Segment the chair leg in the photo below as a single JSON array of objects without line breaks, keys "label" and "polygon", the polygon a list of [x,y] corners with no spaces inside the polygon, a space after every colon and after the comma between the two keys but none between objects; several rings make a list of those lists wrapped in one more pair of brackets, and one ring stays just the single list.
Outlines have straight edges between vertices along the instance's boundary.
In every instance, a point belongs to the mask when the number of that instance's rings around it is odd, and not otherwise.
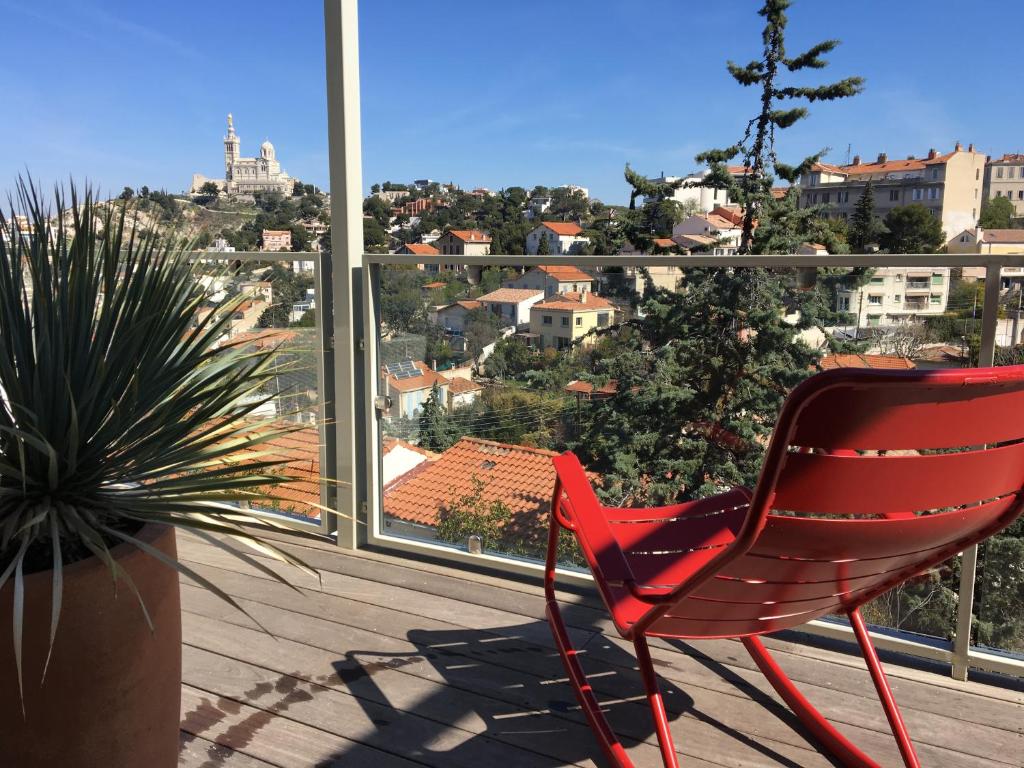
[{"label": "chair leg", "polygon": [[556,481],[550,522],[544,582],[546,603],[546,613],[560,656],[577,699],[609,763],[615,768],[634,768],[634,764],[628,756],[604,715],[577,657],[577,651],[573,646],[557,603],[555,591],[555,574],[557,563],[557,550],[560,527],[555,510],[561,496],[561,485]]},{"label": "chair leg", "polygon": [[848,614],[852,626],[873,682],[895,738],[906,768],[920,768],[920,764],[878,656],[859,610],[854,610]]},{"label": "chair leg", "polygon": [[757,636],[742,638],[742,642],[761,671],[805,727],[840,761],[845,768],[880,768],[879,764],[871,759],[837,730],[803,695],[779,666]]},{"label": "chair leg", "polygon": [[661,753],[665,768],[679,768],[678,761],[664,705],[657,681],[646,640],[643,635],[638,635],[634,641],[634,645],[649,704],[651,709],[659,742]]}]

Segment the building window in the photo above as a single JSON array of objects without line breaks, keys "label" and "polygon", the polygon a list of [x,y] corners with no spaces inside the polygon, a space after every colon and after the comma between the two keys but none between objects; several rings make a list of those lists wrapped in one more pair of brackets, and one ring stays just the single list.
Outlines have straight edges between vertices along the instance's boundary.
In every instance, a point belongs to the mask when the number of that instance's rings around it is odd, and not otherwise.
[{"label": "building window", "polygon": [[568,316],[563,316],[561,319],[561,325],[564,326],[568,326],[569,324],[569,320]]},{"label": "building window", "polygon": [[597,323],[598,327],[604,327],[608,326],[609,322],[609,313],[598,313],[597,318]]},{"label": "building window", "polygon": [[890,201],[899,201],[899,189],[895,189],[890,191],[889,196]]},{"label": "building window", "polygon": [[1001,191],[997,191],[996,193],[996,197],[1000,197],[1002,196],[1002,192]]},{"label": "building window", "polygon": [[979,180],[980,178],[980,169],[976,169],[976,180]]},{"label": "building window", "polygon": [[582,317],[576,317],[575,320],[575,325],[578,326],[582,326]]},{"label": "building window", "polygon": [[920,188],[914,188],[912,195],[912,199],[916,201],[921,200],[923,196],[923,190]]},{"label": "building window", "polygon": [[1018,200],[1024,200],[1024,190],[1019,190],[1018,193]]},{"label": "building window", "polygon": [[1004,171],[1002,167],[997,167],[996,172],[997,178],[1001,178],[1000,179],[1004,177]]},{"label": "building window", "polygon": [[552,325],[552,317],[549,315],[544,315],[542,321],[544,325]]},{"label": "building window", "polygon": [[930,294],[930,303],[934,305],[936,304],[940,304],[941,300],[941,295],[937,294]]},{"label": "building window", "polygon": [[934,180],[939,178],[938,177],[938,168],[932,168],[930,172],[930,178]]},{"label": "building window", "polygon": [[1007,178],[1011,179],[1015,177],[1015,167],[1011,167],[1007,168]]},{"label": "building window", "polygon": [[812,196],[812,203],[816,204],[818,201],[818,195],[819,194],[815,193]]},{"label": "building window", "polygon": [[884,283],[884,277],[874,276],[870,280],[871,284],[879,285]]},{"label": "building window", "polygon": [[880,325],[881,315],[867,315],[867,325],[870,327],[875,327]]},{"label": "building window", "polygon": [[943,275],[940,273],[933,273],[931,277],[931,285],[943,285]]},{"label": "building window", "polygon": [[933,200],[939,199],[938,198],[939,189],[934,187],[928,190],[928,199]]},{"label": "building window", "polygon": [[868,305],[881,305],[883,297],[879,294],[870,294],[868,297]]},{"label": "building window", "polygon": [[830,203],[830,193],[826,192],[822,194],[822,203],[826,204]]},{"label": "building window", "polygon": [[838,300],[838,311],[849,311],[850,305],[850,296],[841,296]]},{"label": "building window", "polygon": [[894,296],[894,300],[896,303],[900,303],[902,299],[902,297],[899,293]]},{"label": "building window", "polygon": [[968,233],[965,233],[961,235],[960,240],[961,243],[967,243],[969,238],[967,234]]}]

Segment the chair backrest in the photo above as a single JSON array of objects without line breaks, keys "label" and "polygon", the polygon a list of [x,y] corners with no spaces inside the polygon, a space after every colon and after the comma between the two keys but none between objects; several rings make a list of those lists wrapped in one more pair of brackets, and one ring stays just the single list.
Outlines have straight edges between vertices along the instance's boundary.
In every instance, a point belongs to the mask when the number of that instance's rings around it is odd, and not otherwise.
[{"label": "chair backrest", "polygon": [[1000,368],[923,371],[834,370],[815,376],[794,389],[783,408],[742,528],[735,531],[737,544],[749,531],[741,551],[725,557],[714,575],[687,591],[650,626],[650,631],[693,637],[731,637],[777,631],[824,615],[853,609],[1002,529],[1021,513],[1024,484],[1024,365]]}]

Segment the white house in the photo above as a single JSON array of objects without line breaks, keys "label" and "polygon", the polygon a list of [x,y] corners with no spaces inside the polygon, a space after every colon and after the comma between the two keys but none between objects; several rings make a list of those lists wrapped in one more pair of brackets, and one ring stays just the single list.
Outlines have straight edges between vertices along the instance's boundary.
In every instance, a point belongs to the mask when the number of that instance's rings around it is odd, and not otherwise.
[{"label": "white house", "polygon": [[503,326],[514,326],[518,329],[529,325],[530,308],[545,297],[544,291],[539,289],[530,289],[502,288],[482,296],[477,299],[484,308],[500,318]]},{"label": "white house", "polygon": [[673,239],[680,243],[680,238],[696,235],[705,237],[710,237],[721,242],[714,249],[714,254],[729,255],[735,253],[742,236],[742,229],[731,220],[716,214],[710,213],[702,215],[692,215],[682,220],[673,227]]},{"label": "white house", "polygon": [[448,409],[451,411],[473,404],[483,390],[483,386],[470,379],[458,376],[454,376],[449,380],[448,395]]},{"label": "white house", "polygon": [[449,331],[460,333],[464,332],[468,313],[481,308],[482,304],[475,300],[460,300],[438,309],[436,313],[436,323]]},{"label": "white house", "polygon": [[875,269],[867,284],[859,288],[837,291],[837,311],[850,313],[858,317],[858,327],[873,327],[891,325],[925,316],[939,315],[945,312],[949,293],[950,271],[947,267],[903,268],[888,267]]},{"label": "white house", "polygon": [[532,268],[524,274],[514,279],[505,281],[502,287],[517,289],[529,289],[542,291],[545,296],[552,296],[559,293],[585,293],[590,291],[594,278],[590,275],[573,266],[550,266],[544,265]]},{"label": "white house", "polygon": [[[681,186],[674,191],[672,199],[683,204],[695,204],[702,213],[708,213],[718,206],[729,205],[731,201],[726,190],[715,188],[692,186],[699,183],[709,174],[708,170],[689,174],[685,177],[667,176],[663,173],[658,177],[649,180],[658,183],[671,183],[682,180]],[[729,171],[735,176],[742,176],[743,169],[739,166],[730,166]]]},{"label": "white house", "polygon": [[584,248],[589,245],[589,239],[582,234],[582,230],[576,223],[562,222],[543,222],[530,232],[526,238],[526,254],[537,255],[542,239],[546,237],[548,242],[548,253],[561,255],[581,253]]}]

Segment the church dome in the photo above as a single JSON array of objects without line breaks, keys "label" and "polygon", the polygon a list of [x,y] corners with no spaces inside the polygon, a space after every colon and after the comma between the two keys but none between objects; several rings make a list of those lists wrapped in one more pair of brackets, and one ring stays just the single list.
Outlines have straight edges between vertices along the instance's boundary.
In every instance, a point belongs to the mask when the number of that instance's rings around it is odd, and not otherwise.
[{"label": "church dome", "polygon": [[275,150],[273,144],[269,140],[265,140],[261,145],[261,156],[266,159],[273,160],[275,157]]}]

